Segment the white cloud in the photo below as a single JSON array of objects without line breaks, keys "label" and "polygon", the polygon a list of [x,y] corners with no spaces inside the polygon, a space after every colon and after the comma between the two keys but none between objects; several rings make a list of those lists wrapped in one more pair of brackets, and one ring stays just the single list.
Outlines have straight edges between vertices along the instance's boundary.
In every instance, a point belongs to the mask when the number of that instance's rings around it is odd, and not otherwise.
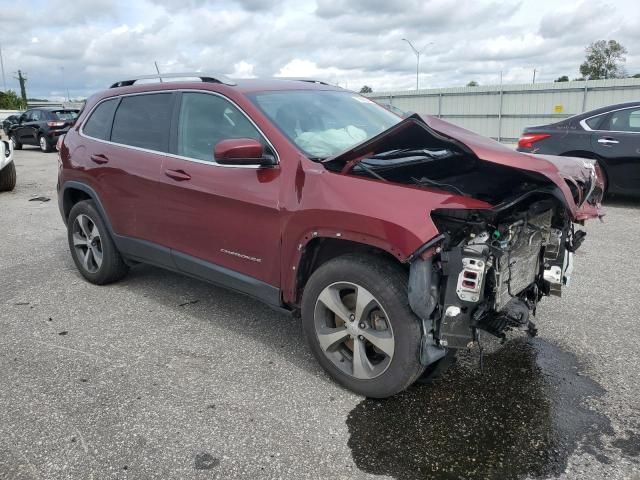
[{"label": "white cloud", "polygon": [[[504,82],[528,82],[535,67],[539,81],[551,80],[565,74],[576,78],[586,45],[594,40],[616,38],[628,48],[627,69],[630,73],[640,72],[640,35],[637,27],[640,5],[636,0],[586,0],[577,4],[560,4],[555,0],[171,0],[84,0],[70,4],[61,0],[0,0],[0,30],[6,72],[24,71],[28,76],[27,90],[31,97],[55,96],[68,87],[72,96],[88,95],[122,78],[155,72],[154,60],[163,72],[192,71],[221,71],[237,77],[276,76],[315,77],[358,90],[365,83],[376,90],[413,88],[415,84],[415,57],[402,38],[410,38],[417,47],[434,42],[422,52],[420,82],[422,87],[459,86],[473,79],[483,84],[496,83],[502,70]],[[40,15],[53,21],[33,23],[31,3],[38,2]],[[6,74],[12,88],[18,89],[12,75]]]},{"label": "white cloud", "polygon": [[254,73],[254,65],[251,64],[243,60],[233,65],[233,72],[229,75],[233,78],[256,78],[256,75]]}]

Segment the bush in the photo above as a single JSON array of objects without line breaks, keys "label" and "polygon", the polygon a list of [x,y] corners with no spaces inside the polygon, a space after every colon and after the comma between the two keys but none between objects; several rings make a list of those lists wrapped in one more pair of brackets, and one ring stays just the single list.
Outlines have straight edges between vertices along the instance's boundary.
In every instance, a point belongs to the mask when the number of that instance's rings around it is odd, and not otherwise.
[{"label": "bush", "polygon": [[0,91],[0,109],[13,110],[23,110],[27,107],[24,101],[12,90],[7,91],[3,92]]}]

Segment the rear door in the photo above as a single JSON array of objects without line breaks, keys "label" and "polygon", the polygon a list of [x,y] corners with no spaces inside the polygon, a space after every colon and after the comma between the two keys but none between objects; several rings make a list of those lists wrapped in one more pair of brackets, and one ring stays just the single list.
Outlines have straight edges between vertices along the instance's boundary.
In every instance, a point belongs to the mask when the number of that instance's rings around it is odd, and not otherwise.
[{"label": "rear door", "polygon": [[161,243],[162,239],[157,223],[158,193],[156,189],[162,161],[169,145],[169,128],[174,98],[174,92],[130,95],[104,101],[96,107],[83,127],[82,134],[95,140],[87,143],[87,157],[88,172],[92,177],[115,233],[119,236]]},{"label": "rear door", "polygon": [[608,175],[609,191],[623,193],[640,193],[640,107],[633,107],[612,112],[607,115],[598,126],[598,130],[592,131],[591,142],[593,151],[603,159],[604,166]]},{"label": "rear door", "polygon": [[279,283],[280,227],[278,200],[280,184],[280,168],[222,166],[216,163],[213,154],[214,146],[221,140],[233,138],[254,138],[263,143],[267,149],[273,149],[258,129],[240,109],[223,96],[212,93],[196,92],[182,92],[173,130],[172,155],[165,159],[162,171],[162,189],[156,197],[164,218],[164,237],[174,252],[174,261],[184,271],[215,280],[215,276],[207,276],[206,269],[221,267],[228,273],[238,272],[276,287]]}]

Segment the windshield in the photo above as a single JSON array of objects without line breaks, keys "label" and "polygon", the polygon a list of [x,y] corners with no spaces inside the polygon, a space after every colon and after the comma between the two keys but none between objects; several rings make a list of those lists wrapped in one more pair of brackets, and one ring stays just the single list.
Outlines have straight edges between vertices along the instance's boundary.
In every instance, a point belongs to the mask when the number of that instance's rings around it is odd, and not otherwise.
[{"label": "windshield", "polygon": [[252,95],[252,100],[282,132],[312,159],[322,159],[339,153],[374,136],[403,120],[370,100],[352,92],[308,90],[297,90],[295,91],[283,91],[263,92]]},{"label": "windshield", "polygon": [[52,113],[55,118],[59,120],[71,120],[75,119],[78,115],[78,112],[74,110],[66,110],[62,111],[53,111]]}]

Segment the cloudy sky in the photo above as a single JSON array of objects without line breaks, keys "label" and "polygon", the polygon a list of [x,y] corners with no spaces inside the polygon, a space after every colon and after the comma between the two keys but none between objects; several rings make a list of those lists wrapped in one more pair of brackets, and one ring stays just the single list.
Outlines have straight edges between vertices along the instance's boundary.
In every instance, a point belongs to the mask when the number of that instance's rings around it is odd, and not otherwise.
[{"label": "cloudy sky", "polygon": [[482,84],[498,83],[501,70],[506,83],[529,83],[535,67],[538,81],[550,81],[564,74],[575,79],[587,44],[597,39],[616,39],[628,48],[626,68],[631,73],[640,73],[640,0],[589,0],[581,2],[561,2],[557,0],[253,0],[30,0],[0,0],[0,39],[8,88],[17,89],[16,70],[27,72],[29,97],[63,98],[69,90],[71,97],[86,96],[117,80],[133,75],[154,73],[154,59],[163,72],[202,71],[222,72],[236,77],[267,76],[308,76],[327,80],[355,90],[367,83],[376,91],[414,88],[416,57],[402,38],[409,38],[419,50],[425,47],[421,61],[421,87],[463,86],[472,79]]}]

